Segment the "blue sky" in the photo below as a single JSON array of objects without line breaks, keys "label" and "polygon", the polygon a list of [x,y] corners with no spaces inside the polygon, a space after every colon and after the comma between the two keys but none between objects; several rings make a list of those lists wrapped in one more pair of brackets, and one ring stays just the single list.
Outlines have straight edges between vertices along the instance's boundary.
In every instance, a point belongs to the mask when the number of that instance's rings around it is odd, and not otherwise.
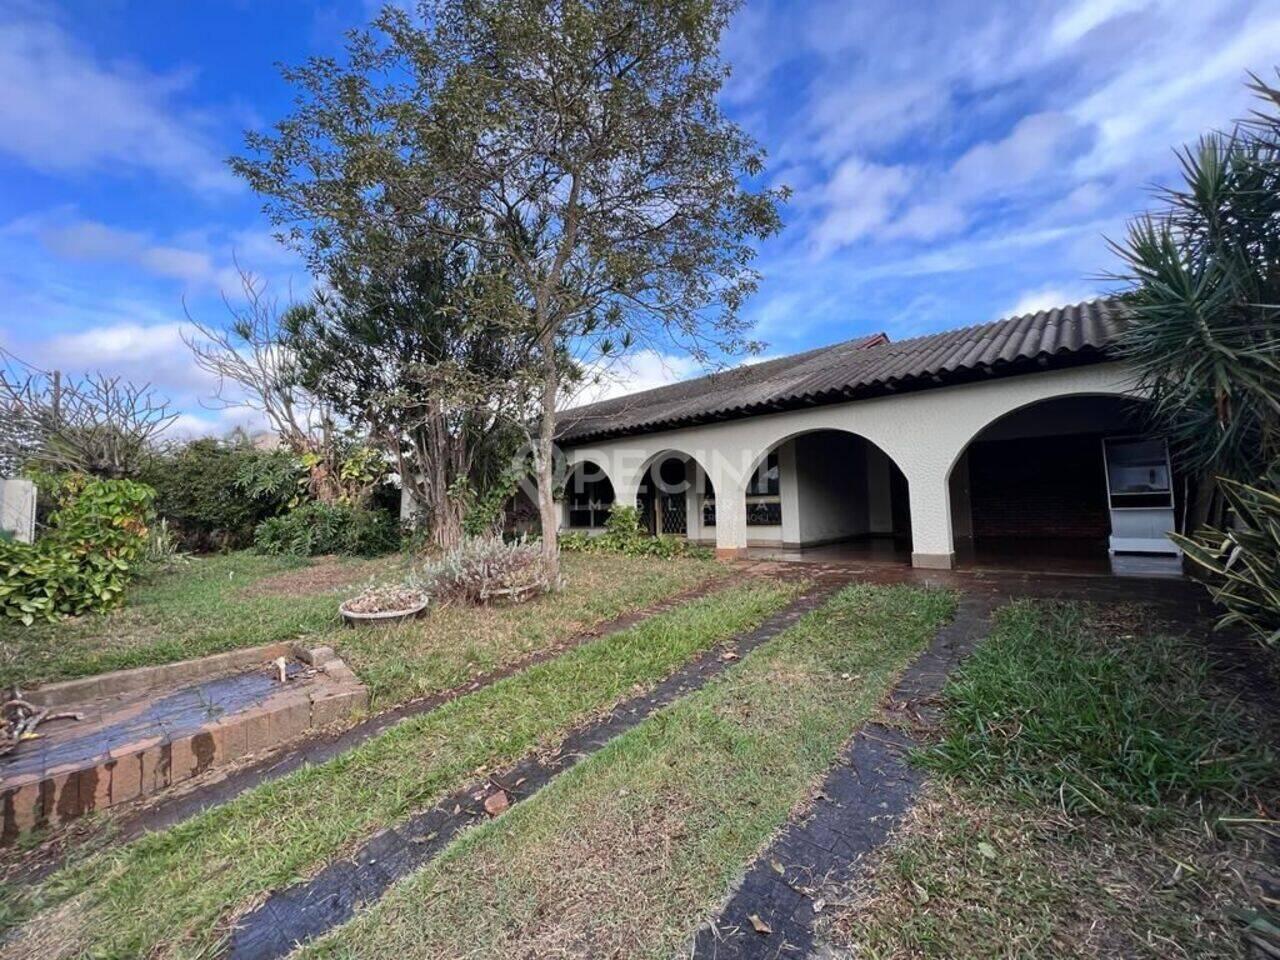
[{"label": "blue sky", "polygon": [[[1177,169],[1172,147],[1247,112],[1246,69],[1269,75],[1280,60],[1280,5],[1271,0],[1114,0],[808,3],[747,1],[724,44],[735,73],[723,96],[725,108],[767,148],[771,180],[793,187],[784,233],[764,245],[759,263],[765,281],[746,313],[774,355],[881,330],[897,339],[1093,296],[1107,288],[1097,277],[1116,266],[1103,237],[1120,237],[1125,217],[1148,206],[1150,185],[1170,182]],[[343,32],[369,18],[373,3],[226,0],[37,2],[0,0],[0,344],[40,365],[114,372],[153,382],[184,410],[182,430],[222,432],[250,415],[209,406],[214,385],[193,367],[179,336],[186,310],[208,322],[225,318],[220,293],[237,293],[233,259],[267,279],[277,295],[305,294],[310,282],[291,255],[274,243],[255,197],[229,173],[224,159],[241,148],[243,130],[268,125],[288,109],[290,94],[274,64],[341,50]],[[634,358],[624,383],[634,389],[694,373],[687,359],[650,353]]]}]

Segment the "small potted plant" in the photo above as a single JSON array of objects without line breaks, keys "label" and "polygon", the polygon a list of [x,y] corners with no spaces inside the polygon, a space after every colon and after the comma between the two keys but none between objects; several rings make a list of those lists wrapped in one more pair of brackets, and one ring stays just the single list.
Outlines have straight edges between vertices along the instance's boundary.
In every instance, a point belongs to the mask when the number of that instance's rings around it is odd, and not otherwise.
[{"label": "small potted plant", "polygon": [[420,614],[428,606],[429,598],[423,591],[403,585],[369,587],[356,596],[340,603],[340,612],[347,623],[354,625],[385,625],[409,620]]}]

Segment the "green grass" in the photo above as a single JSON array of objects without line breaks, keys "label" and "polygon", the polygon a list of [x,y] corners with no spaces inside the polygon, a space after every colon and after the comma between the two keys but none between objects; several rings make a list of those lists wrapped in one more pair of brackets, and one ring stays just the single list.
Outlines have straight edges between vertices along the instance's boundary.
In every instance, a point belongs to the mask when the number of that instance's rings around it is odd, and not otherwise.
[{"label": "green grass", "polygon": [[1004,793],[1039,802],[1059,803],[1068,811],[1157,811],[1164,803],[1239,803],[1274,769],[1275,756],[1254,741],[1239,709],[1207,695],[1209,665],[1202,651],[1182,636],[1137,631],[1134,622],[1098,623],[1099,612],[1077,604],[1051,604],[1022,601],[1001,609],[990,637],[948,683],[941,742],[918,756],[927,768],[977,784],[997,784]]},{"label": "green grass", "polygon": [[[311,562],[241,552],[195,558],[170,570],[143,578],[131,587],[126,605],[115,612],[25,627],[15,622],[0,623],[0,688],[85,676],[110,671],[170,662],[287,639],[329,628],[337,622],[333,588],[297,595],[254,592],[252,586],[273,575],[305,569]],[[381,571],[391,561],[335,560],[349,583]]]},{"label": "green grass", "polygon": [[838,948],[861,958],[943,958],[1242,957],[1242,917],[1260,917],[1275,908],[1256,900],[1255,882],[1269,872],[1279,882],[1264,839],[1280,811],[1280,775],[1267,744],[1276,742],[1274,724],[1246,713],[1215,686],[1200,643],[1152,624],[1149,612],[1123,608],[1019,601],[997,612],[993,633],[946,688],[940,740],[918,758],[939,775],[891,843],[870,863],[871,883],[859,887],[847,908],[833,912],[825,935]]},{"label": "green grass", "polygon": [[751,580],[655,616],[629,630],[613,633],[399,725],[334,760],[267,783],[168,831],[146,837],[58,874],[38,890],[24,912],[42,904],[54,908],[28,922],[18,948],[33,954],[28,938],[59,941],[72,954],[103,957],[202,956],[218,940],[228,915],[271,890],[293,882],[346,851],[381,826],[396,822],[468,781],[478,770],[505,765],[666,676],[694,655],[749,629],[791,601],[798,585]]},{"label": "green grass", "polygon": [[906,662],[924,646],[953,608],[952,595],[906,587],[849,587],[714,682],[646,720],[497,820],[471,831],[418,873],[396,885],[381,901],[337,933],[302,952],[305,957],[424,958],[487,957],[670,957],[833,763],[840,746],[873,711]]},{"label": "green grass", "polygon": [[708,561],[573,555],[564,557],[566,589],[520,606],[441,608],[403,627],[354,631],[340,626],[336,604],[366,579],[397,577],[405,562],[399,555],[372,560],[331,558],[318,563],[240,553],[200,558],[136,584],[125,607],[112,613],[28,628],[0,623],[0,688],[193,658],[236,648],[305,637],[312,643],[332,645],[368,684],[374,708],[444,690],[570,638],[602,621],[646,606],[722,575],[722,568]]}]

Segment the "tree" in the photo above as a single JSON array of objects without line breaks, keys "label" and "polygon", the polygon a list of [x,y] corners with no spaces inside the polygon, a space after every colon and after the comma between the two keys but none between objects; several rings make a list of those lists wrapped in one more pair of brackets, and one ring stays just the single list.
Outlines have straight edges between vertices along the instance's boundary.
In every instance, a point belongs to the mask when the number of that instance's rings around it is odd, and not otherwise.
[{"label": "tree", "polygon": [[[402,482],[424,514],[434,542],[448,548],[460,541],[473,486],[498,479],[492,466],[493,454],[525,407],[526,390],[517,368],[524,350],[518,339],[486,319],[480,274],[467,248],[454,243],[451,249],[429,253],[402,267],[390,267],[384,259],[373,269],[352,270],[356,256],[331,263],[329,292],[318,294],[313,309],[291,314],[288,343],[303,382],[341,414],[369,431],[394,458]],[[362,226],[348,223],[345,229],[360,234]]]},{"label": "tree", "polygon": [[398,229],[387,238],[432,235],[464,246],[499,269],[507,330],[528,349],[520,368],[537,374],[533,450],[545,554],[554,579],[557,561],[554,447],[562,388],[587,364],[643,344],[673,346],[705,361],[752,348],[738,310],[757,284],[752,242],[780,229],[778,206],[786,191],[749,186],[764,173],[762,155],[752,140],[722,115],[715,98],[727,74],[717,47],[737,0],[439,0],[421,5],[419,22],[395,7],[384,10],[371,29],[352,36],[345,65],[322,57],[285,74],[301,91],[296,113],[271,132],[247,137],[258,158],[235,160],[235,168],[265,197],[274,221],[322,252],[334,242],[326,215],[353,203],[373,208]]},{"label": "tree", "polygon": [[178,416],[149,384],[138,385],[119,377],[90,372],[77,379],[67,379],[58,371],[42,371],[0,351],[6,362],[0,373],[0,436],[0,456],[14,472],[23,465],[56,472],[70,471],[113,479],[137,476],[151,455],[156,441]]},{"label": "tree", "polygon": [[1260,478],[1280,456],[1280,237],[1280,92],[1255,79],[1253,86],[1267,108],[1229,133],[1212,133],[1179,153],[1184,186],[1161,191],[1162,209],[1133,220],[1125,243],[1113,245],[1127,266],[1121,277],[1131,287],[1123,296],[1133,318],[1119,341],[1123,356],[1137,368],[1141,384],[1153,398],[1155,420],[1171,440],[1181,461],[1191,472],[1249,482]]},{"label": "tree", "polygon": [[1280,474],[1280,91],[1255,78],[1252,87],[1264,106],[1228,133],[1213,133],[1180,153],[1184,186],[1162,192],[1162,209],[1132,222],[1126,242],[1115,247],[1125,262],[1131,320],[1120,341],[1121,353],[1138,371],[1140,383],[1154,397],[1154,424],[1169,437],[1182,464],[1203,478],[1194,524],[1210,522],[1191,537],[1176,536],[1189,558],[1212,574],[1214,597],[1226,608],[1219,625],[1244,624],[1266,643],[1280,644],[1280,498],[1275,493]]},{"label": "tree", "polygon": [[249,408],[265,418],[286,449],[306,463],[308,493],[322,502],[332,502],[350,493],[341,477],[343,446],[331,407],[301,385],[296,360],[286,341],[288,325],[310,311],[308,304],[293,304],[280,311],[278,302],[267,294],[265,282],[239,268],[243,305],[225,301],[232,320],[225,328],[198,321],[187,311],[188,328],[182,335],[199,367],[218,378],[214,402],[225,408]]}]

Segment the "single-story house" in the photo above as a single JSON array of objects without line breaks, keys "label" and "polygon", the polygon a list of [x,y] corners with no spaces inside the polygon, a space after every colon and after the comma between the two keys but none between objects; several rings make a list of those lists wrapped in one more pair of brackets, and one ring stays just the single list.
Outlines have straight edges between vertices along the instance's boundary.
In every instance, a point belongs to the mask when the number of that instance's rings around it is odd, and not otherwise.
[{"label": "single-story house", "polygon": [[1182,497],[1163,440],[1144,435],[1143,401],[1132,373],[1111,351],[1122,311],[1114,301],[1099,300],[896,342],[881,333],[563,411],[559,439],[567,468],[561,527],[567,530],[599,530],[613,504],[636,504],[648,529],[715,545],[720,556],[740,556],[753,546],[798,551],[836,543],[871,556],[899,556],[919,567],[946,568],[991,555],[1039,557],[1177,555],[1166,534],[1175,527]]}]

